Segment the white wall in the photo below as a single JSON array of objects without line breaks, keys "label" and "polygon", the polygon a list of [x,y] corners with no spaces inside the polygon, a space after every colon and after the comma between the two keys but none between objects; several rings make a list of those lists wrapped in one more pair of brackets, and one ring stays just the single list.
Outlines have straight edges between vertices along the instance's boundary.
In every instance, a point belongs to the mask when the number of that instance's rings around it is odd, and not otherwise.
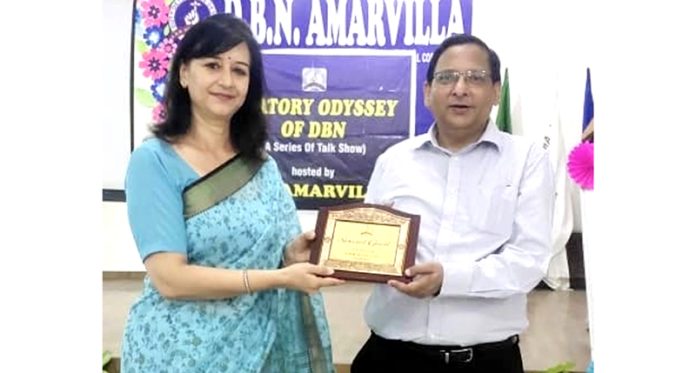
[{"label": "white wall", "polygon": [[103,140],[103,189],[123,189],[123,177],[125,173],[130,150],[130,77],[132,0],[103,0],[102,15],[103,48],[102,73],[103,84],[102,89],[102,113],[99,117],[102,122]]},{"label": "white wall", "polygon": [[[548,123],[555,117],[554,98],[558,94],[562,129],[567,152],[580,141],[586,69],[592,56],[585,40],[588,18],[583,2],[482,0],[474,0],[472,33],[480,37],[499,53],[503,67],[509,69],[514,132],[540,140]],[[131,13],[132,0],[103,0],[104,35],[108,48],[104,48],[104,115],[100,116],[103,125],[104,173],[104,189],[122,189],[125,169],[130,151],[130,119],[129,114]],[[138,271],[143,269],[128,229],[124,204],[104,202],[104,271]],[[574,231],[581,231],[579,200],[576,187],[573,194],[574,218]],[[313,211],[301,211],[301,219],[304,230],[313,228],[316,216]]]}]

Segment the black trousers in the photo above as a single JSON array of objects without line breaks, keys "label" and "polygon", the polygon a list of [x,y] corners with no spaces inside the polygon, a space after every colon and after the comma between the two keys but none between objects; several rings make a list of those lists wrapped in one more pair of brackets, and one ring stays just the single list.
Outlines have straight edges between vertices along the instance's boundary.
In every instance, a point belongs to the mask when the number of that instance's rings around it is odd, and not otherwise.
[{"label": "black trousers", "polygon": [[395,340],[385,339],[371,332],[370,337],[357,354],[351,365],[351,373],[393,372],[438,373],[524,373],[522,361],[517,336],[510,337],[504,341],[473,346],[466,348],[454,346],[429,346]]}]

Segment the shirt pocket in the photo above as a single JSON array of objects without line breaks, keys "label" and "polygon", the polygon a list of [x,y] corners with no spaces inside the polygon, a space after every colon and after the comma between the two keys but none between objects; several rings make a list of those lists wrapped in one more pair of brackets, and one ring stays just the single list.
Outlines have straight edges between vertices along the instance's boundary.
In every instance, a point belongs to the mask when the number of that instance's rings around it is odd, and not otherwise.
[{"label": "shirt pocket", "polygon": [[480,231],[491,233],[496,235],[507,236],[511,235],[517,199],[517,190],[514,185],[506,184],[502,185],[484,186],[478,186],[472,194],[472,205],[475,206],[474,216],[472,220],[473,225]]}]

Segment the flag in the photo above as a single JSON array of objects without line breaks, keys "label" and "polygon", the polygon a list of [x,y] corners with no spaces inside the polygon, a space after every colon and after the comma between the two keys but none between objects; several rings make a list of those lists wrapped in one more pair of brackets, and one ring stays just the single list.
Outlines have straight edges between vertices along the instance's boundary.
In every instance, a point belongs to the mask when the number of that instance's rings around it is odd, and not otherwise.
[{"label": "flag", "polygon": [[582,135],[581,137],[583,141],[586,140],[593,142],[594,138],[594,128],[593,124],[594,112],[594,104],[592,95],[591,84],[591,78],[589,66],[586,71],[586,82],[584,103],[582,131]]},{"label": "flag", "polygon": [[505,71],[504,80],[501,90],[501,95],[496,120],[496,124],[499,129],[504,132],[512,133],[512,123],[510,109],[510,101],[509,88],[508,71],[506,67]]},{"label": "flag", "polygon": [[555,196],[552,231],[552,255],[544,282],[554,290],[570,290],[570,277],[566,246],[573,229],[573,208],[571,198],[571,185],[566,167],[566,150],[561,129],[560,111],[558,95],[556,95],[551,116],[544,139],[543,146],[548,152],[554,175],[554,182]]},{"label": "flag", "polygon": [[[593,311],[593,301],[594,285],[592,279],[595,278],[594,272],[597,265],[593,250],[597,249],[594,244],[595,224],[593,219],[596,215],[594,199],[593,194],[591,190],[582,190],[580,193],[580,212],[582,227],[582,246],[587,297],[588,321],[588,330],[590,334],[590,341],[594,341],[594,323],[595,317]],[[586,82],[584,103],[581,142],[585,141],[594,142],[594,105],[591,87],[590,69],[588,67],[586,71]],[[594,368],[593,359],[588,367],[588,372],[594,372]],[[592,163],[595,161],[593,155]]]}]

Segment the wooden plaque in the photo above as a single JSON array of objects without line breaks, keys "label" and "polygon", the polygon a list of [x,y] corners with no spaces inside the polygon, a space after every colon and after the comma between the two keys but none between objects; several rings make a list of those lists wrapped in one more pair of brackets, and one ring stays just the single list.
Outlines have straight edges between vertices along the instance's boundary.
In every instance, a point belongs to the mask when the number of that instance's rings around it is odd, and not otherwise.
[{"label": "wooden plaque", "polygon": [[384,283],[391,279],[409,283],[410,279],[404,275],[404,271],[414,264],[420,218],[420,216],[406,213],[382,205],[357,203],[320,208],[315,230],[316,238],[312,247],[310,262],[330,267],[335,270],[333,277],[349,280]]}]

